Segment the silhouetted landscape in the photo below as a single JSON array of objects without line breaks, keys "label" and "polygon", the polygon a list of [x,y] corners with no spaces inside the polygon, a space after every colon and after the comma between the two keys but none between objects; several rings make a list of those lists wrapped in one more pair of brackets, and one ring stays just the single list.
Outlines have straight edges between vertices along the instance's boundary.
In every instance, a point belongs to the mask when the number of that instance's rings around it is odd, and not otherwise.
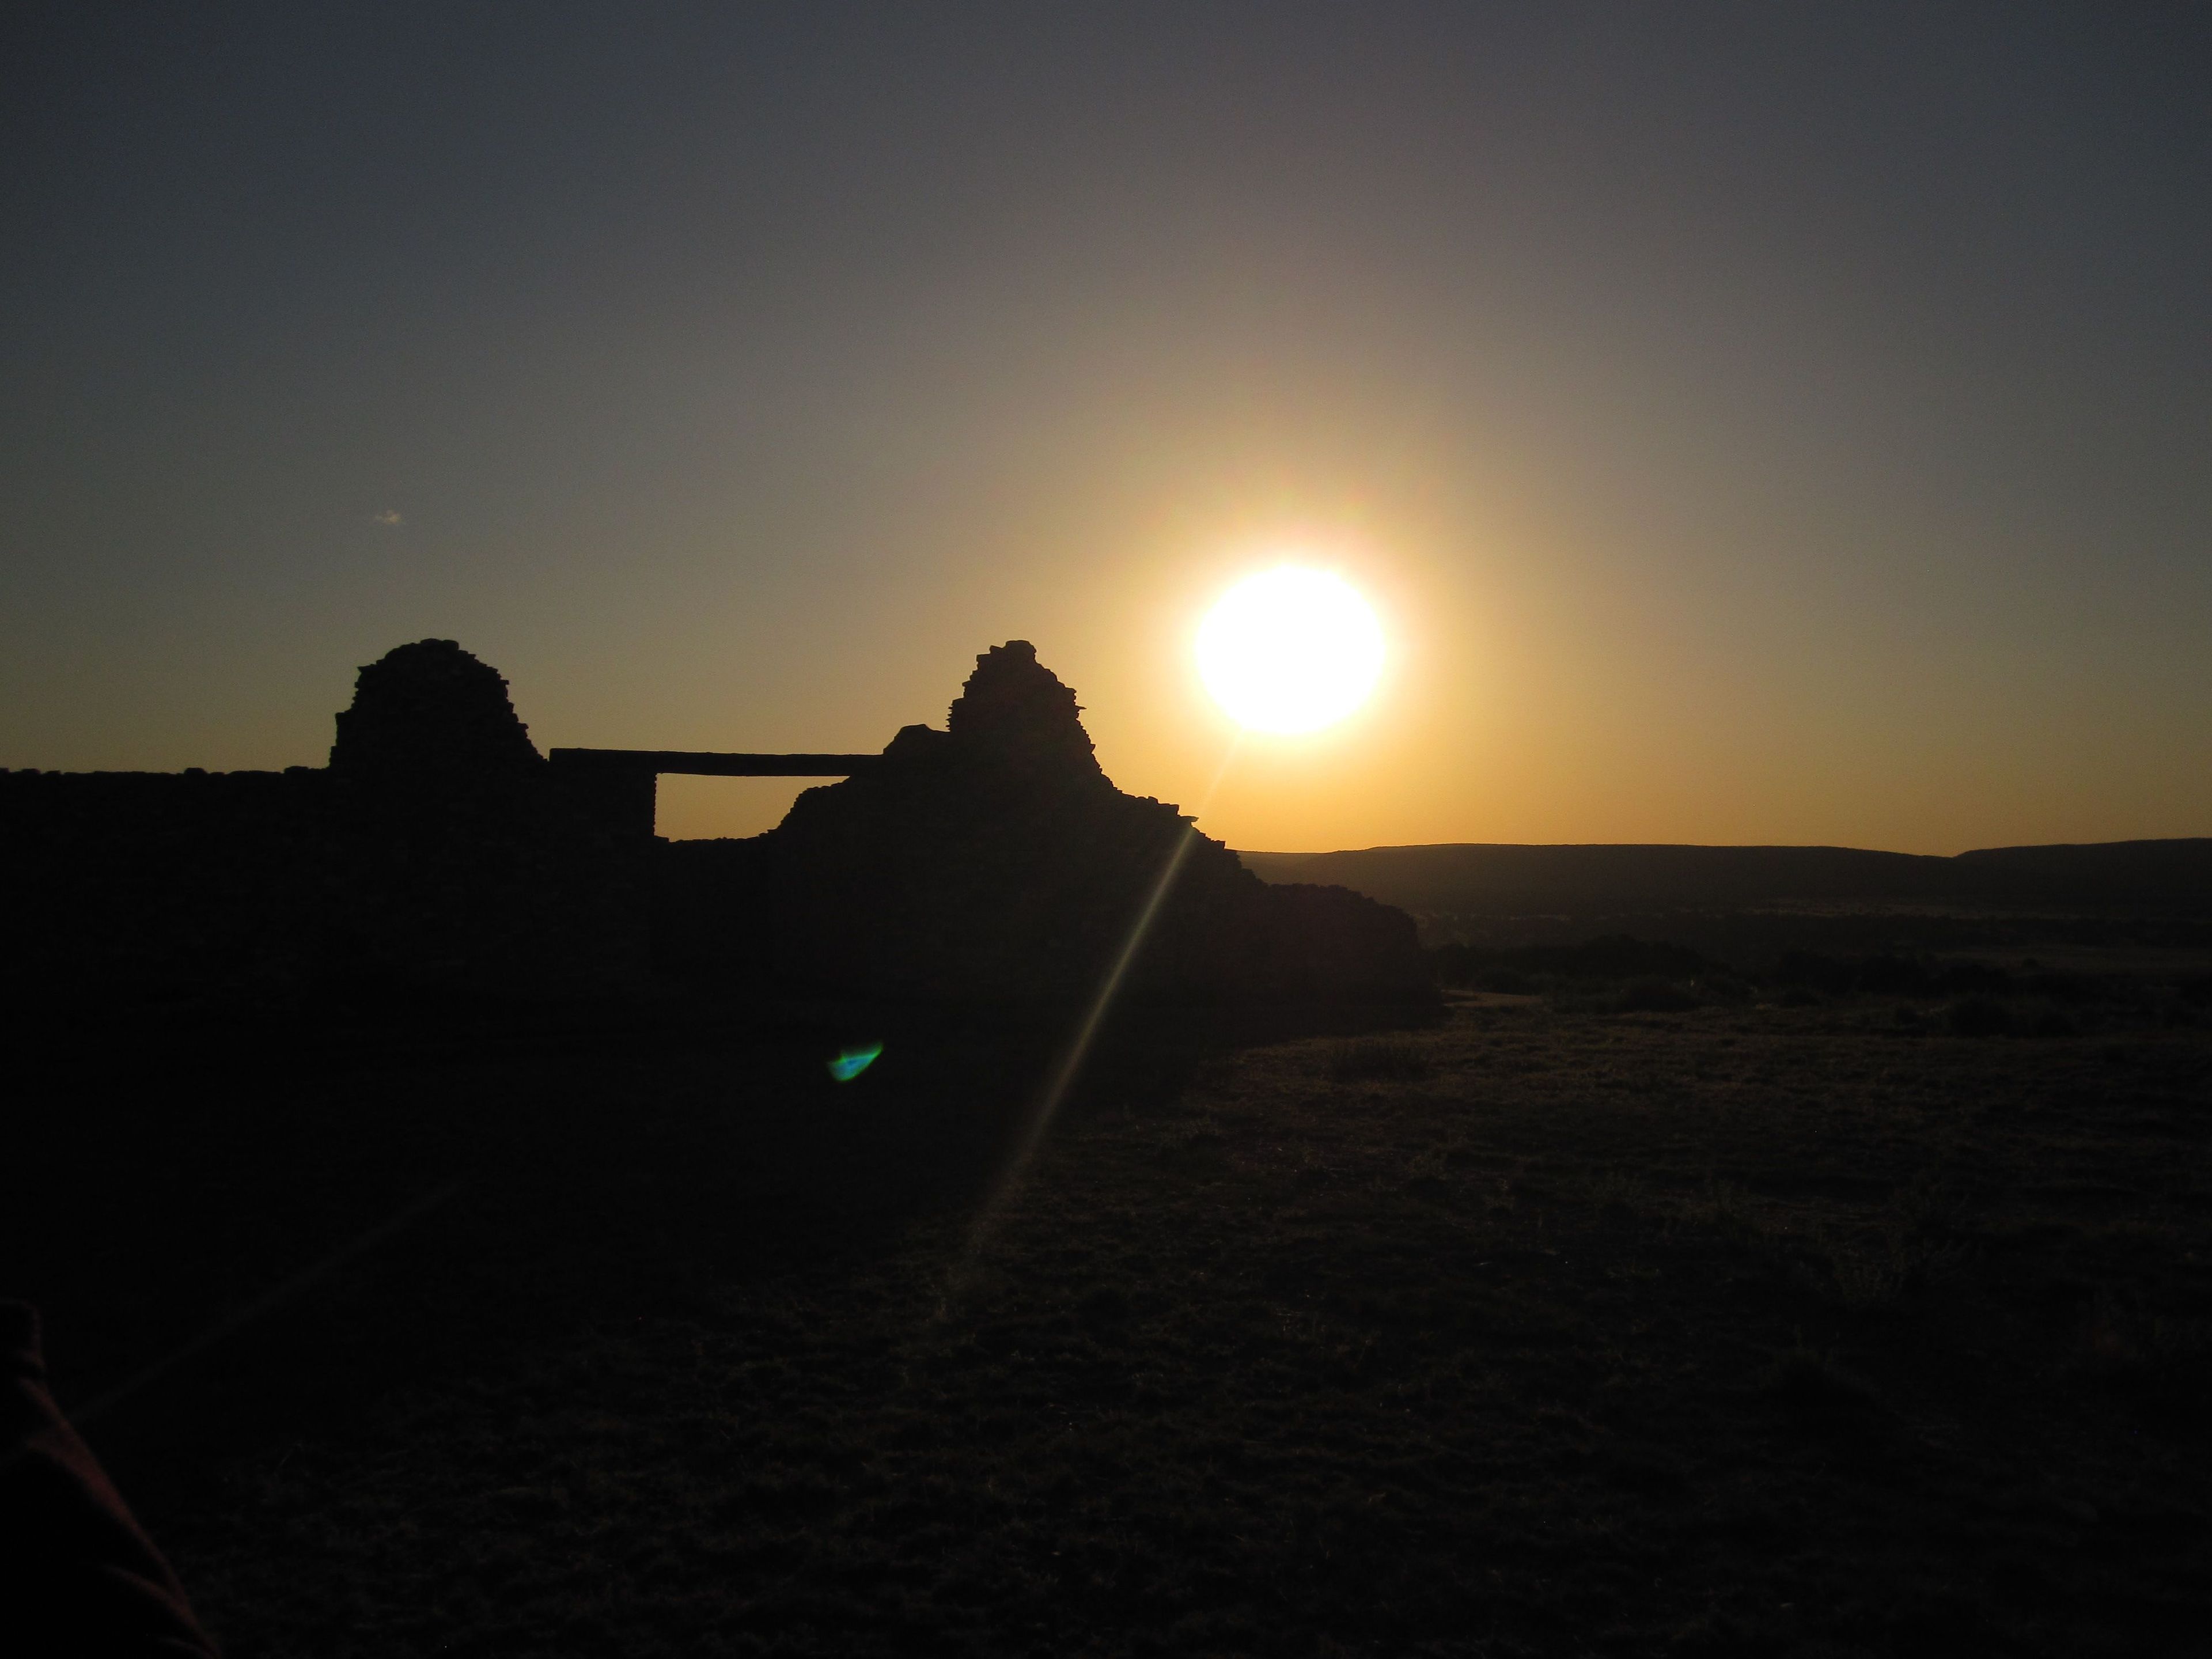
[{"label": "silhouetted landscape", "polygon": [[1182,1000],[1425,999],[1430,979],[1404,915],[1340,888],[1263,884],[1169,805],[1117,792],[1099,770],[1071,692],[1018,641],[986,653],[942,732],[918,724],[901,732],[865,775],[807,792],[777,830],[750,841],[668,844],[653,836],[653,775],[583,752],[565,766],[538,754],[497,673],[451,641],[425,640],[365,666],[325,769],[239,774],[0,774],[0,853],[13,872],[17,949],[8,963],[16,998],[117,997],[141,1002],[282,1003],[306,997],[586,998],[638,992],[660,976],[774,988],[778,994],[905,995],[955,1002],[1066,1003],[1094,992],[1173,859],[1174,878],[1145,932],[1128,994]]},{"label": "silhouetted landscape", "polygon": [[27,0],[0,14],[0,1659],[2196,1659],[2212,1647],[2212,7],[1852,3],[953,5],[143,5]]},{"label": "silhouetted landscape", "polygon": [[[449,641],[423,641],[364,667],[325,771],[0,778],[17,932],[16,1167],[40,1173],[6,1209],[8,1288],[45,1306],[54,1381],[230,1651],[547,1650],[1061,1651],[1069,1629],[1101,1650],[1412,1650],[1574,1651],[1597,1637],[1632,1651],[2184,1651],[2206,1609],[2207,1132],[2212,1011],[2203,842],[2007,850],[1943,860],[1825,848],[1441,848],[1239,858],[1101,774],[1070,691],[1018,641],[983,653],[943,730],[915,725],[753,841],[666,842],[641,833],[638,768],[540,758],[492,671]],[[1151,908],[1114,1007],[1058,1114],[1039,1105],[1080,1014]],[[845,1083],[823,1063],[865,1041],[881,1058]]]},{"label": "silhouetted landscape", "polygon": [[1709,930],[1727,918],[1763,914],[1812,930],[1850,916],[1887,917],[1887,926],[1911,927],[1915,915],[2040,923],[2104,921],[2111,931],[2179,930],[2212,923],[2212,837],[2087,845],[1990,848],[1942,858],[1838,848],[1445,845],[1320,854],[1243,853],[1245,864],[1269,881],[1321,880],[1352,887],[1417,915],[1428,944],[1539,936],[1547,928],[1583,931],[1631,918],[1648,929]]}]

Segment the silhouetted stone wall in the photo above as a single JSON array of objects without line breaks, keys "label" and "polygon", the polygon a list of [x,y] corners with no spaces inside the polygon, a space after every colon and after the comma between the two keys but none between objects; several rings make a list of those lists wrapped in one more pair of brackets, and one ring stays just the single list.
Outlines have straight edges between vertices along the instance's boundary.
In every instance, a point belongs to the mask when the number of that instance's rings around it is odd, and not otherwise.
[{"label": "silhouetted stone wall", "polygon": [[429,640],[398,647],[360,671],[352,707],[338,715],[330,766],[333,859],[325,971],[343,981],[505,995],[603,990],[641,980],[646,972],[644,923],[647,846],[610,832],[576,802],[532,744],[498,673],[451,641]]},{"label": "silhouetted stone wall", "polygon": [[278,999],[324,988],[505,998],[599,994],[641,986],[653,968],[731,976],[765,988],[989,1001],[1087,997],[1122,949],[1179,847],[1182,860],[1133,969],[1133,994],[1212,999],[1406,998],[1430,995],[1428,972],[1406,915],[1339,888],[1268,888],[1169,805],[1118,792],[1098,767],[1073,694],[1017,641],[983,653],[940,732],[914,725],[896,734],[875,771],[804,793],[777,830],[748,842],[656,843],[647,816],[610,809],[606,778],[540,757],[495,672],[450,641],[419,641],[362,668],[325,770],[227,774],[0,774],[0,833],[13,940],[7,967],[17,994]]},{"label": "silhouetted stone wall", "polygon": [[647,972],[644,924],[647,847],[604,834],[571,804],[530,743],[498,674],[450,641],[405,645],[361,671],[353,706],[340,714],[331,768],[271,773],[96,774],[0,773],[0,851],[13,925],[6,970],[17,994],[278,999],[325,988],[500,997],[599,993],[640,982]]},{"label": "silhouetted stone wall", "polygon": [[545,766],[512,704],[504,677],[451,640],[427,640],[396,647],[358,672],[352,704],[335,716],[336,737],[328,761],[331,773],[354,785],[381,792],[393,802],[421,802],[437,812],[459,799],[489,799],[526,787]]},{"label": "silhouetted stone wall", "polygon": [[1073,694],[1018,640],[982,654],[941,732],[909,726],[892,740],[877,772],[804,793],[776,830],[750,841],[669,844],[659,853],[656,949],[670,967],[805,989],[953,1000],[1070,1001],[1092,994],[1125,945],[1179,846],[1189,843],[1133,968],[1128,991],[1137,996],[1232,1000],[1405,999],[1432,994],[1409,916],[1341,889],[1267,887],[1221,843],[1196,834],[1174,806],[1119,792],[1099,769]]},{"label": "silhouetted stone wall", "polygon": [[157,998],[286,994],[313,976],[327,853],[327,775],[301,767],[281,773],[185,774],[0,772],[0,883],[4,883],[8,946],[1,960],[10,994],[18,1000],[87,994]]}]

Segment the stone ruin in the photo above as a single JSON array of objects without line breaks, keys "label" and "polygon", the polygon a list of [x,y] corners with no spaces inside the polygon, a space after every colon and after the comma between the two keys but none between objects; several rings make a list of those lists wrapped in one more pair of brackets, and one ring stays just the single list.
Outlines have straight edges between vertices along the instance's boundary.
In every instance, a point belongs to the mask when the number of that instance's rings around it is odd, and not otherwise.
[{"label": "stone ruin", "polygon": [[940,731],[913,725],[898,732],[876,769],[802,794],[778,828],[752,840],[664,844],[656,866],[655,955],[670,969],[824,991],[990,1002],[1074,1000],[1093,993],[1121,951],[1178,848],[1182,858],[1131,967],[1130,995],[1214,1000],[1406,1000],[1432,994],[1410,916],[1341,888],[1266,885],[1224,845],[1199,833],[1175,806],[1118,791],[1099,768],[1073,692],[1016,640],[982,653]]},{"label": "stone ruin", "polygon": [[448,640],[404,645],[360,671],[352,706],[340,714],[329,768],[227,774],[0,772],[0,864],[17,928],[1,970],[15,994],[35,1000],[100,997],[151,1001],[281,1003],[316,994],[509,999],[623,994],[646,980],[647,848],[602,833],[532,746],[497,672]]},{"label": "stone ruin", "polygon": [[544,763],[511,702],[506,679],[452,640],[426,640],[397,647],[359,670],[352,704],[335,716],[336,737],[328,759],[331,775],[398,799],[432,799],[497,793],[542,775]]},{"label": "stone ruin", "polygon": [[427,640],[399,647],[359,671],[352,706],[337,714],[327,778],[331,860],[319,966],[323,975],[367,986],[441,988],[495,995],[590,993],[633,986],[647,974],[644,922],[647,851],[605,834],[531,742],[501,675],[450,640]]},{"label": "stone ruin", "polygon": [[0,773],[0,837],[19,941],[9,970],[17,989],[173,998],[285,997],[325,988],[492,998],[629,994],[661,975],[714,980],[765,994],[878,996],[990,1003],[1064,1001],[1094,993],[1180,850],[1178,866],[1131,969],[1132,995],[1206,1000],[1419,1000],[1434,994],[1409,916],[1340,888],[1265,884],[1170,805],[1118,791],[1099,768],[1074,695],[1018,640],[981,654],[940,730],[910,725],[843,781],[805,792],[777,829],[751,840],[669,843],[650,833],[650,782],[617,769],[551,763],[534,748],[497,672],[448,640],[403,645],[362,670],[325,769],[208,775]]}]

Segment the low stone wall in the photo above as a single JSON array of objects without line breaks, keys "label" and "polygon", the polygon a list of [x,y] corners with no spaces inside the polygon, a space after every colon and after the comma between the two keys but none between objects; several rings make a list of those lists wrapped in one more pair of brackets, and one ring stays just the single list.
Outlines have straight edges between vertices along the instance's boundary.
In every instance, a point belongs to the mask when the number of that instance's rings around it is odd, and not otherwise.
[{"label": "low stone wall", "polygon": [[331,989],[446,993],[490,997],[602,994],[638,985],[646,977],[646,848],[617,844],[569,807],[550,777],[507,791],[504,805],[393,803],[326,769],[282,772],[150,774],[0,772],[0,900],[9,917],[9,944],[0,969],[16,1000],[91,996],[140,1000],[265,1000]]},{"label": "low stone wall", "polygon": [[0,902],[9,918],[9,945],[0,964],[16,998],[90,993],[166,998],[215,992],[262,994],[296,984],[313,971],[314,926],[328,865],[328,775],[297,768],[290,771],[185,774],[0,772]]},{"label": "low stone wall", "polygon": [[362,670],[353,707],[341,714],[330,768],[220,774],[0,773],[0,896],[11,917],[4,974],[16,997],[263,1000],[327,989],[500,998],[605,994],[637,987],[647,978],[646,876],[651,842],[615,832],[535,750],[497,673],[448,641],[404,646]]}]

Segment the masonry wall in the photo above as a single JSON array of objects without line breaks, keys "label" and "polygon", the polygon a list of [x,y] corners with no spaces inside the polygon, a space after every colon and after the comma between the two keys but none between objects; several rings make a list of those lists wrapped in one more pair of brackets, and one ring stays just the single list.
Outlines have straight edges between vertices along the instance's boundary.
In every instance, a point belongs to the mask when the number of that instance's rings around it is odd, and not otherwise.
[{"label": "masonry wall", "polygon": [[326,857],[327,775],[300,768],[285,773],[179,774],[0,772],[0,905],[9,918],[3,972],[18,997],[90,992],[166,999],[219,988],[232,993],[267,992],[297,983],[312,970],[312,924]]},{"label": "masonry wall", "polygon": [[623,848],[597,831],[549,777],[501,790],[496,807],[477,798],[445,808],[416,799],[397,803],[326,769],[297,768],[283,772],[148,774],[0,772],[0,909],[8,918],[0,981],[17,1001],[89,996],[143,1000],[278,1000],[329,991],[436,992],[496,997],[605,994],[635,986],[645,975],[644,848]]}]

